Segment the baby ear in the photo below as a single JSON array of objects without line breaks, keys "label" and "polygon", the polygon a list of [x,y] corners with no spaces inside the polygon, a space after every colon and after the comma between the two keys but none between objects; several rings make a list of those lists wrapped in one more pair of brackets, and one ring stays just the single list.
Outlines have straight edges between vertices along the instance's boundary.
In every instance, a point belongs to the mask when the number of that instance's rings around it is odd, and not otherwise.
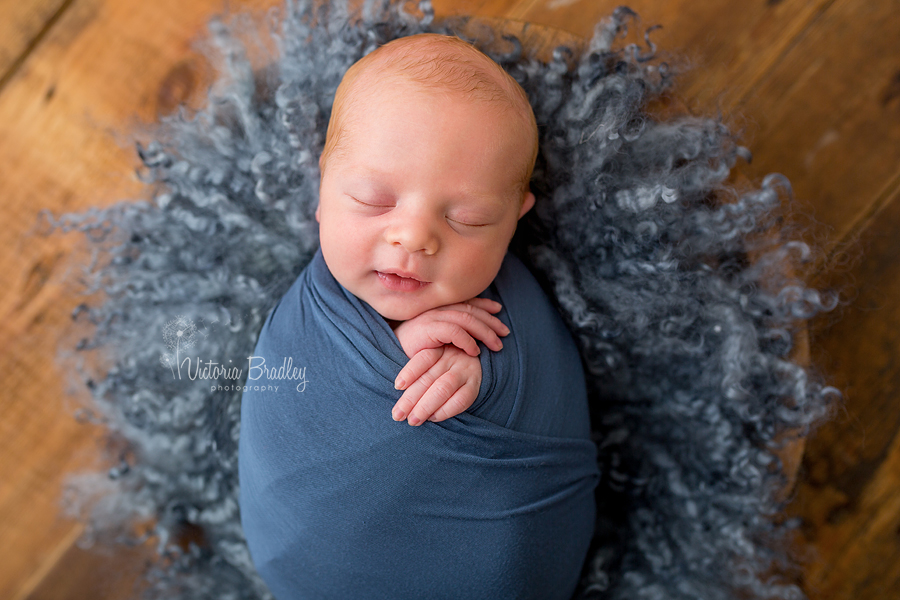
[{"label": "baby ear", "polygon": [[518,218],[522,218],[533,206],[535,202],[535,197],[533,193],[529,190],[526,194],[525,198],[520,211]]}]

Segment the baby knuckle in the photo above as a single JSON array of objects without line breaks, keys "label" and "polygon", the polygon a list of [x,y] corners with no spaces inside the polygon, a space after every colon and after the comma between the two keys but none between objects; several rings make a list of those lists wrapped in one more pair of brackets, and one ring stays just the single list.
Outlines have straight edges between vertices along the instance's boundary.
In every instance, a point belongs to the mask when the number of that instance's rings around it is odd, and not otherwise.
[{"label": "baby knuckle", "polygon": [[465,312],[460,314],[460,318],[464,326],[469,327],[478,321],[477,317],[475,316],[474,312]]},{"label": "baby knuckle", "polygon": [[455,389],[452,382],[446,378],[442,378],[437,381],[432,385],[432,389],[437,396],[445,398],[449,397]]},{"label": "baby knuckle", "polygon": [[456,337],[467,335],[466,329],[462,326],[458,324],[452,324],[450,327],[451,336],[455,338]]},{"label": "baby knuckle", "polygon": [[457,414],[461,413],[468,409],[474,399],[467,400],[457,397],[448,402],[448,406],[449,410]]}]

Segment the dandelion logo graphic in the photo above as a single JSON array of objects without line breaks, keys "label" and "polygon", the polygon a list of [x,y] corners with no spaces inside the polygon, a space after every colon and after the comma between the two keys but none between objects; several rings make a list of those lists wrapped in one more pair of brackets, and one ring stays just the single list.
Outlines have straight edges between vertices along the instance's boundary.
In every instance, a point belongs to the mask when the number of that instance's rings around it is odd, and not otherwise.
[{"label": "dandelion logo graphic", "polygon": [[175,379],[175,369],[172,367],[178,367],[178,378],[181,379],[180,364],[180,351],[192,348],[195,344],[197,340],[198,331],[193,321],[182,314],[174,319],[166,323],[163,329],[163,338],[166,345],[170,350],[174,350],[174,354],[169,353],[165,353],[160,356],[160,363],[164,366],[168,366],[172,372]]}]

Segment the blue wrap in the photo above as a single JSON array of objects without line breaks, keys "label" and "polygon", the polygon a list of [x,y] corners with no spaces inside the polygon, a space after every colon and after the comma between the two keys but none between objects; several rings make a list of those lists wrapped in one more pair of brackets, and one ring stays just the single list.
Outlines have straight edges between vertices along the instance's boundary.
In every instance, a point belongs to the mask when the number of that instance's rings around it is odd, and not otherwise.
[{"label": "blue wrap", "polygon": [[[595,443],[591,442],[583,370],[571,336],[528,270],[509,253],[493,285],[481,295],[503,303],[499,317],[511,330],[500,353],[481,349],[483,379],[477,400],[467,412],[446,421],[413,427],[391,419],[391,409],[400,395],[392,383],[407,358],[385,319],[335,281],[319,252],[267,318],[260,335],[242,402],[239,460],[241,520],[255,566],[278,600],[346,598],[405,600],[426,598],[569,599],[574,591],[594,528],[594,489],[598,480]],[[262,359],[266,368],[290,367],[284,372],[263,372]]]}]

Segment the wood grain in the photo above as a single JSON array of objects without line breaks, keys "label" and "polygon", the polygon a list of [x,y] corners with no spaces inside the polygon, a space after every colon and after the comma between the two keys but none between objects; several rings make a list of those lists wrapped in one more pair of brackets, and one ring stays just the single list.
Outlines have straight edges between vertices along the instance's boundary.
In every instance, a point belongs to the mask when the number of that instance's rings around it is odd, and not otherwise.
[{"label": "wood grain", "polygon": [[[71,211],[139,196],[142,190],[133,174],[137,159],[128,134],[179,104],[200,98],[211,75],[208,67],[191,49],[191,41],[204,33],[208,18],[223,8],[221,0],[155,2],[83,0],[72,3],[13,72],[0,92],[0,189],[5,233],[0,238],[0,349],[0,371],[7,375],[0,402],[0,537],[4,542],[4,560],[0,562],[0,598],[27,597],[71,546],[81,526],[58,515],[63,480],[68,473],[99,466],[98,429],[77,423],[71,414],[77,405],[65,395],[64,382],[54,364],[58,337],[76,301],[61,282],[63,258],[72,250],[74,239],[30,237],[38,210]],[[266,8],[275,2],[244,2],[245,6]]]},{"label": "wood grain", "polygon": [[[730,110],[779,59],[792,42],[833,0],[795,0],[731,3],[720,0],[700,2],[685,0],[662,2],[658,0],[634,0],[625,4],[637,13],[639,19],[633,26],[633,41],[644,44],[642,37],[645,30],[656,25],[662,26],[650,34],[651,41],[659,46],[661,56],[668,59],[684,74],[679,78],[678,93],[695,109],[705,113]],[[570,31],[582,37],[590,37],[595,25],[623,3],[616,0],[531,0],[511,16]]]},{"label": "wood grain", "polygon": [[145,564],[152,560],[155,550],[150,547],[127,548],[119,546],[114,549],[100,546],[84,549],[74,544],[62,547],[64,553],[48,572],[42,575],[32,591],[27,595],[27,600],[66,600],[79,599],[102,600],[120,600],[140,597],[140,592],[144,586],[139,576]]},{"label": "wood grain", "polygon": [[42,36],[71,2],[71,0],[35,0],[31,2],[23,2],[19,0],[0,0],[0,13],[3,17],[0,21],[0,88],[34,46],[39,43]]},{"label": "wood grain", "polygon": [[782,172],[793,181],[796,196],[830,232],[827,249],[857,230],[864,219],[885,202],[900,173],[900,28],[900,0],[864,2],[837,0],[796,39],[778,63],[754,86],[740,109],[748,117],[747,136],[756,159],[750,172],[758,175],[773,171]]},{"label": "wood grain", "polygon": [[836,419],[819,430],[808,442],[801,480],[791,511],[805,518],[804,539],[815,548],[807,573],[806,586],[817,600],[880,600],[900,597],[900,417],[900,364],[897,354],[900,343],[900,262],[900,195],[898,191],[865,230],[865,259],[852,271],[859,283],[858,296],[843,312],[841,319],[813,332],[816,363],[833,376],[845,395]]}]

